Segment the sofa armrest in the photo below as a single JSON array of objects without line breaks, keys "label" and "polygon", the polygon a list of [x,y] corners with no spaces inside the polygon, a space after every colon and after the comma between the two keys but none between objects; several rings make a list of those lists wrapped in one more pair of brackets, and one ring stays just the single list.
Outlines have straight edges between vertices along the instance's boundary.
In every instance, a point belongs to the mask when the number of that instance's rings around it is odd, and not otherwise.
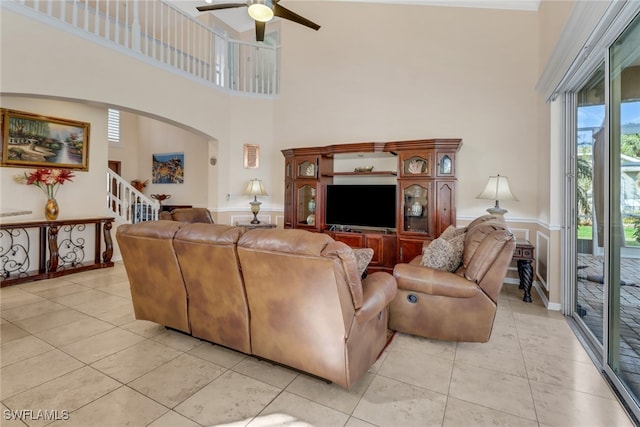
[{"label": "sofa armrest", "polygon": [[469,281],[465,278],[454,273],[413,264],[397,264],[394,269],[394,276],[397,281],[398,288],[402,290],[407,290],[426,294],[444,296],[456,298],[468,298],[477,295],[479,289],[476,283]]},{"label": "sofa armrest", "polygon": [[361,308],[356,311],[356,321],[360,324],[365,323],[382,311],[393,299],[396,295],[397,291],[397,285],[396,280],[391,274],[383,272],[376,272],[369,275],[362,281],[363,295],[363,303]]}]

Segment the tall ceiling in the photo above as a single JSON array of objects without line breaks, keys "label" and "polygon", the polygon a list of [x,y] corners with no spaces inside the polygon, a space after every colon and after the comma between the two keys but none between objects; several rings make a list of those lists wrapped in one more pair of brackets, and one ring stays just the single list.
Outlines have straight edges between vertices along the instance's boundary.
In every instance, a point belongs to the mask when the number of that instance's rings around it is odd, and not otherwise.
[{"label": "tall ceiling", "polygon": [[[469,7],[499,9],[520,10],[534,11],[538,9],[541,0],[323,0],[326,1],[344,1],[370,3],[403,4],[414,5],[460,7]],[[251,30],[253,27],[253,20],[249,17],[245,8],[242,7],[238,8],[221,10],[207,13],[215,13],[217,17],[236,30],[240,32]],[[196,10],[196,7],[207,4],[206,0],[169,0],[179,8],[192,16],[196,16],[201,13]],[[295,11],[295,3],[308,0],[281,0],[283,6]],[[211,0],[209,4],[242,3],[244,0]]]}]

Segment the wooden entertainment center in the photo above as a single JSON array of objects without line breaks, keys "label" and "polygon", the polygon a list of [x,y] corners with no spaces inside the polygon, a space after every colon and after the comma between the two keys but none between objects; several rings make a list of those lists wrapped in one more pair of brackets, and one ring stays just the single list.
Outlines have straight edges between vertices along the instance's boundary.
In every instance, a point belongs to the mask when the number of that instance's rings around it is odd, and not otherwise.
[{"label": "wooden entertainment center", "polygon": [[[408,262],[422,252],[423,243],[437,238],[449,225],[455,225],[456,217],[455,193],[456,183],[456,154],[461,145],[461,139],[427,139],[421,140],[341,144],[321,147],[305,147],[282,150],[285,160],[285,200],[284,227],[327,233],[352,247],[369,247],[375,251],[369,270],[392,270],[396,263]],[[326,187],[343,178],[362,180],[363,184],[374,177],[394,180],[396,185],[396,220],[395,229],[376,230],[356,227],[346,229],[325,222],[325,209]],[[394,170],[372,170],[368,167],[359,167],[348,170],[334,170],[335,166],[346,159],[356,159],[364,161],[378,157],[395,157]],[[371,205],[362,207],[364,216],[367,208],[375,208],[375,200],[371,200]]]}]

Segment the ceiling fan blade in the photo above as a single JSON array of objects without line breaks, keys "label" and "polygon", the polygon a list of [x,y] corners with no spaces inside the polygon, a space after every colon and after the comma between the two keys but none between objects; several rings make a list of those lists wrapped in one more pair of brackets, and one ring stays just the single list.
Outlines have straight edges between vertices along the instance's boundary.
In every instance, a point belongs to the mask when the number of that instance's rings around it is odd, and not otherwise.
[{"label": "ceiling fan blade", "polygon": [[265,22],[255,21],[256,41],[260,42],[264,41],[265,32],[265,28],[266,26]]},{"label": "ceiling fan blade", "polygon": [[320,29],[320,25],[317,24],[289,10],[275,2],[274,7],[274,15],[281,18],[289,20],[316,30]]},{"label": "ceiling fan blade", "polygon": [[210,5],[200,6],[196,7],[197,10],[201,12],[215,10],[219,10],[233,8],[241,7],[245,7],[248,5],[245,3],[230,3],[226,4],[222,4]]}]

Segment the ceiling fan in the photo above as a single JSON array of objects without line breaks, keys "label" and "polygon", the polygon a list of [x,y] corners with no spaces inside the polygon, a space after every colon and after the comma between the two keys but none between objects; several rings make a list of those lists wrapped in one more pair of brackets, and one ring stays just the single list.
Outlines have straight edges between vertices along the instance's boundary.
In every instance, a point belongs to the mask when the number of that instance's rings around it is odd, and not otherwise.
[{"label": "ceiling fan", "polygon": [[274,16],[289,20],[305,26],[315,30],[320,29],[319,25],[295,13],[278,4],[279,0],[249,0],[245,3],[239,3],[213,4],[202,6],[198,6],[197,10],[201,12],[226,9],[242,7],[248,7],[248,13],[255,20],[256,38],[257,41],[264,41],[265,28],[266,22],[270,21]]}]

